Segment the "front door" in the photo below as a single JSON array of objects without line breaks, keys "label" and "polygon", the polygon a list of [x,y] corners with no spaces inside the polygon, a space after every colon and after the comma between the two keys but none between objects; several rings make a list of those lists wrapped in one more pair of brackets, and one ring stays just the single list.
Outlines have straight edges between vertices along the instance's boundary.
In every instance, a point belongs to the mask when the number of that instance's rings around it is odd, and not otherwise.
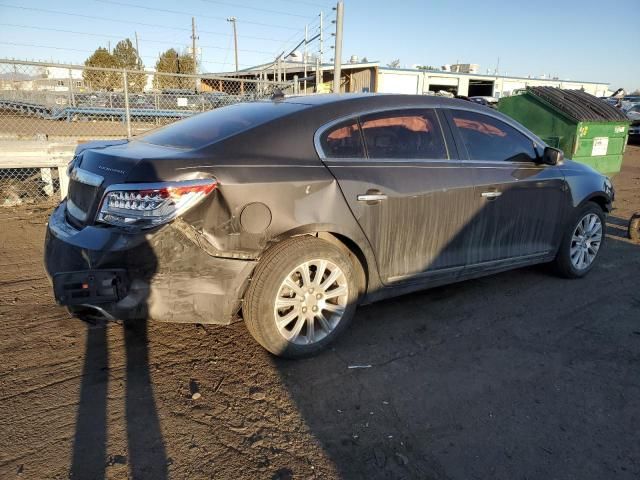
[{"label": "front door", "polygon": [[386,284],[404,281],[424,281],[434,277],[455,277],[464,267],[469,238],[464,229],[472,213],[473,186],[472,169],[463,163],[456,161],[456,154],[448,150],[438,114],[433,108],[389,111],[366,115],[329,128],[320,138],[325,163],[335,176],[350,207],[370,243],[375,255],[380,275]]},{"label": "front door", "polygon": [[473,166],[475,187],[474,200],[476,204],[477,216],[473,223],[473,244],[469,251],[467,262],[469,266],[502,261],[524,261],[545,256],[554,251],[559,243],[568,197],[565,179],[560,167],[541,164],[538,160],[539,153],[532,139],[505,122],[493,116],[466,110],[449,110],[448,115],[458,141],[467,155],[467,164]]}]

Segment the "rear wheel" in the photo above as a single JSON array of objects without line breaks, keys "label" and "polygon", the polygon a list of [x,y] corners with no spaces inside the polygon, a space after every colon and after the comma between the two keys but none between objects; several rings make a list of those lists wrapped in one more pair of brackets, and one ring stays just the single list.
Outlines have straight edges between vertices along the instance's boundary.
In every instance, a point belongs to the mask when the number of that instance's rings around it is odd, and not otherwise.
[{"label": "rear wheel", "polygon": [[555,263],[556,269],[563,276],[569,278],[579,278],[585,276],[593,267],[603,244],[605,238],[604,234],[605,218],[603,210],[597,205],[593,203],[588,203],[579,209],[564,236]]},{"label": "rear wheel", "polygon": [[358,295],[358,288],[354,266],[338,246],[315,237],[303,236],[287,240],[268,251],[260,261],[244,300],[243,313],[246,325],[252,335],[262,346],[275,355],[292,358],[312,355],[323,349],[339,335],[347,326],[355,312]]}]

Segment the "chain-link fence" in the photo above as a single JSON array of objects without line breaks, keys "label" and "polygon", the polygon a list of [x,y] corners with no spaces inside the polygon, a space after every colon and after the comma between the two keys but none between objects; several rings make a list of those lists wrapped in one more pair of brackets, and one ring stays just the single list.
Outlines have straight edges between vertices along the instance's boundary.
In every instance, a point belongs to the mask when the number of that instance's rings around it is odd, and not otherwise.
[{"label": "chain-link fence", "polygon": [[[135,70],[125,70],[0,59],[0,206],[4,206],[59,198],[59,190],[64,196],[64,164],[70,160],[73,148],[79,142],[98,139],[131,137],[157,127],[205,111],[236,103],[270,98],[277,91],[287,94],[297,93],[297,82],[272,82],[252,74],[252,79],[211,75],[194,75]],[[50,156],[51,145],[66,147],[68,158],[58,155]],[[25,148],[30,153],[24,156]]]}]

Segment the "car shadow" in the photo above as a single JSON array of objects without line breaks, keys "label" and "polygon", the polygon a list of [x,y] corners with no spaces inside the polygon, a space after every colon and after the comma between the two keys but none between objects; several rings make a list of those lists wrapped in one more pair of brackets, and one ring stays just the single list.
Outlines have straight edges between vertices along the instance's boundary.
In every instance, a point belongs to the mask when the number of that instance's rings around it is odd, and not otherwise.
[{"label": "car shadow", "polygon": [[607,234],[613,237],[628,239],[628,228],[630,219],[627,219],[614,216],[607,216]]},{"label": "car shadow", "polygon": [[280,375],[306,424],[344,479],[563,478],[601,479],[610,475],[612,467],[624,478],[633,478],[635,430],[627,421],[639,404],[626,391],[637,364],[637,307],[640,298],[634,289],[637,279],[626,266],[634,258],[640,268],[640,246],[611,237],[599,263],[586,279],[573,281],[552,276],[545,264],[407,295],[360,308],[350,328],[338,339],[333,348],[313,358],[294,361],[274,359]]}]

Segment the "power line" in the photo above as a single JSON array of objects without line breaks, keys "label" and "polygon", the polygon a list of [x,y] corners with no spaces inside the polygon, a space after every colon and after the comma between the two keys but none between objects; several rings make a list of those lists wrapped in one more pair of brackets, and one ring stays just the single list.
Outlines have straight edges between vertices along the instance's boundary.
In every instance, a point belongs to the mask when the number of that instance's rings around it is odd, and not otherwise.
[{"label": "power line", "polygon": [[95,20],[100,20],[144,26],[156,28],[170,29],[184,31],[191,31],[191,29],[171,26],[130,21],[121,19],[116,19],[104,17],[87,15],[53,10],[44,9],[40,8],[19,6],[3,4],[0,4],[3,7],[31,11],[71,16]]},{"label": "power line", "polygon": [[[78,52],[83,53],[94,53],[94,51],[90,50],[79,49],[66,47],[61,47],[46,45],[32,44],[28,43],[6,42],[0,41],[0,45],[16,46],[23,47],[28,47],[48,49],[64,51]],[[202,63],[213,64],[228,65],[232,64],[228,62],[202,61]],[[159,57],[155,56],[148,56],[142,56],[139,58],[158,60]]]},{"label": "power line", "polygon": [[257,7],[240,5],[232,3],[225,2],[217,0],[200,0],[204,2],[216,4],[233,7],[235,8],[246,9],[260,12],[276,14],[279,15],[296,17],[303,18],[308,18],[308,15],[295,14],[293,13],[261,8]]},{"label": "power line", "polygon": [[[0,23],[1,26],[5,26],[29,29],[52,31],[56,32],[92,36],[107,38],[118,38],[122,39],[122,36],[114,35],[100,34],[88,32],[82,32],[70,30],[45,27],[22,25],[6,23]],[[147,43],[151,43],[171,45],[174,45],[181,42],[177,41],[167,41],[147,39],[143,37],[144,41]],[[271,55],[271,51],[244,49],[239,49],[241,52]],[[204,48],[225,50],[229,47],[225,47],[217,45],[205,45],[201,44],[199,47]]]},{"label": "power line", "polygon": [[[120,19],[116,19],[105,17],[87,15],[75,13],[52,10],[33,7],[27,7],[12,5],[0,4],[0,6],[7,8],[11,8],[30,11],[34,11],[46,13],[64,15],[95,20],[99,20],[113,22],[117,23],[144,26],[153,28],[166,29],[191,32],[191,28],[186,28],[167,25],[146,23]],[[242,38],[264,41],[280,42],[280,39],[250,36],[247,35]],[[200,30],[201,33],[206,33],[219,36],[229,37],[231,35],[212,31]]]},{"label": "power line", "polygon": [[[190,12],[150,7],[147,6],[121,2],[113,0],[94,0],[97,2],[110,4],[133,8],[144,9],[144,10],[191,16],[195,16],[199,18],[203,18],[226,21],[226,17],[220,17],[203,14],[199,12]],[[270,24],[245,20],[242,20],[242,23],[260,26],[291,30],[295,30],[295,28],[288,26]]]},{"label": "power line", "polygon": [[47,27],[23,25],[7,23],[0,23],[0,26],[4,26],[20,28],[41,30],[52,31],[54,32],[65,33],[84,35],[91,36],[107,38],[121,38],[121,36],[117,35],[101,34],[89,32],[80,32],[71,30],[51,28]]},{"label": "power line", "polygon": [[324,8],[326,8],[326,3],[324,4],[299,0],[279,0],[290,3],[299,4],[317,7]]}]

